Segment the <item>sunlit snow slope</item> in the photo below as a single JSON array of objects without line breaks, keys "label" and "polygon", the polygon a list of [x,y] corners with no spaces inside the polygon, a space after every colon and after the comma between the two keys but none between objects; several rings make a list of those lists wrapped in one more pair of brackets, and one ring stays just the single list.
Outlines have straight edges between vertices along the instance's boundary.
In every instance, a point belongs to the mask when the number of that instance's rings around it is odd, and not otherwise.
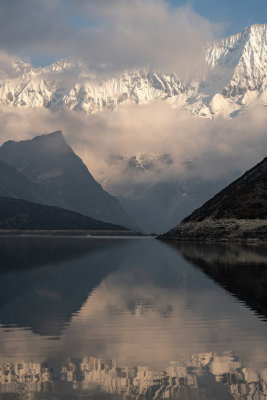
[{"label": "sunlit snow slope", "polygon": [[88,69],[86,65],[82,60],[74,59],[64,59],[44,68],[35,68],[19,60],[13,63],[12,69],[8,73],[0,68],[0,103],[5,105],[23,108],[40,108],[45,107],[53,110],[62,109],[83,111],[89,114],[106,109],[114,110],[121,104],[146,104],[157,100],[168,102],[172,108],[179,110],[183,109],[194,115],[209,118],[213,118],[219,115],[227,117],[233,117],[243,110],[255,104],[267,104],[267,72],[267,24],[262,25],[253,25],[240,33],[220,41],[206,48],[207,70],[198,80],[190,78],[180,78],[174,74],[157,73],[144,70],[126,71],[119,76],[97,79]]}]

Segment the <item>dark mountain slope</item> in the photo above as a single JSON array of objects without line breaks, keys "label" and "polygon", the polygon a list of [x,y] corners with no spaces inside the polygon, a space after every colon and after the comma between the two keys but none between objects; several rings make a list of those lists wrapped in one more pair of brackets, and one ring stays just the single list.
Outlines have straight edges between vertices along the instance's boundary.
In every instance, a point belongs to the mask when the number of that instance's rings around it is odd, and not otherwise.
[{"label": "dark mountain slope", "polygon": [[240,178],[235,181],[224,189],[185,219],[176,227],[161,237],[164,238],[182,240],[220,240],[243,239],[254,239],[267,240],[267,157],[264,160],[248,171]]},{"label": "dark mountain slope", "polygon": [[263,161],[248,171],[242,176],[212,198],[201,207],[195,211],[188,217],[183,220],[183,222],[196,221],[201,221],[207,218],[221,219],[222,218],[253,219],[258,218],[263,219],[267,219],[267,156]]},{"label": "dark mountain slope", "polygon": [[38,136],[33,139],[19,142],[9,141],[3,144],[0,150],[0,159],[11,165],[31,180],[36,183],[42,186],[51,193],[51,195],[57,198],[56,205],[63,206],[79,212],[88,216],[110,222],[130,226],[134,225],[133,221],[127,215],[116,198],[108,194],[94,179],[83,162],[72,150],[65,141],[61,131],[57,131],[47,135]]},{"label": "dark mountain slope", "polygon": [[73,211],[53,206],[48,206],[30,202],[23,200],[10,198],[0,197],[0,229],[17,230],[123,230],[127,231],[125,228],[93,219]]},{"label": "dark mountain slope", "polygon": [[4,162],[0,160],[0,196],[15,198],[18,198],[31,201],[40,203],[53,204],[54,200],[52,196],[44,188],[37,184],[31,181],[22,174],[20,173],[14,168]]}]

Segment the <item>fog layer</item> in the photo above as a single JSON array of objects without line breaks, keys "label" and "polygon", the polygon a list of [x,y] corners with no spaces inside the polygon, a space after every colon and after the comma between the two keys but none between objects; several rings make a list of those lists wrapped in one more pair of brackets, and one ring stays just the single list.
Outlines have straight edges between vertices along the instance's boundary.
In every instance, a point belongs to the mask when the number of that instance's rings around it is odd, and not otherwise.
[{"label": "fog layer", "polygon": [[[210,180],[217,180],[233,174],[240,173],[249,168],[266,156],[267,143],[266,126],[266,111],[264,107],[254,108],[234,119],[230,120],[221,119],[211,120],[192,117],[185,113],[172,110],[165,104],[156,103],[151,105],[140,106],[136,105],[121,107],[115,112],[104,112],[90,116],[75,112],[66,112],[62,111],[53,113],[47,110],[23,110],[7,108],[0,108],[0,117],[1,143],[9,139],[19,140],[61,129],[67,141],[82,158],[95,178],[111,191],[116,190],[117,194],[122,194],[126,187],[135,183],[145,183],[150,184],[161,181],[172,181],[182,177],[187,178],[196,176]],[[144,168],[138,168],[132,157],[142,158],[143,154],[149,155],[149,162],[144,162]]]}]

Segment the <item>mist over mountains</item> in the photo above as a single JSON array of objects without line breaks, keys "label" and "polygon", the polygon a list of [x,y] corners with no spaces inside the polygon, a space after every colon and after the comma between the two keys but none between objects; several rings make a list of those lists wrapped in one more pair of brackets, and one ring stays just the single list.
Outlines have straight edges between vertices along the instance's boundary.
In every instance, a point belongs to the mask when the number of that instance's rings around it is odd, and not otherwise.
[{"label": "mist over mountains", "polygon": [[[10,141],[4,143],[0,150],[0,159],[12,167],[11,169],[3,163],[3,165],[10,177],[20,182],[20,186],[24,186],[24,191],[16,195],[12,192],[7,190],[2,194],[14,197],[18,197],[32,201],[37,200],[42,203],[56,205],[65,208],[77,211],[85,215],[108,222],[117,221],[121,221],[121,225],[130,226],[134,226],[133,221],[129,218],[120,205],[117,199],[105,192],[101,186],[94,179],[82,161],[72,150],[67,144],[64,139],[60,130],[47,135],[39,136],[31,140],[18,142]],[[2,170],[3,178],[7,180],[4,175]],[[33,192],[32,197],[29,191]],[[17,170],[17,175],[13,168]],[[22,174],[22,178],[18,175]]]},{"label": "mist over mountains", "polygon": [[[106,77],[95,75],[88,67],[87,62],[76,58],[64,59],[44,68],[35,68],[20,60],[13,59],[12,68],[0,70],[0,116],[1,142],[12,139],[18,141],[32,138],[38,134],[62,129],[68,143],[80,157],[93,175],[106,191],[119,199],[121,206],[113,204],[117,216],[125,214],[122,207],[129,216],[110,221],[108,211],[97,211],[98,206],[90,204],[90,209],[96,208],[93,217],[128,226],[138,225],[143,231],[161,233],[167,231],[246,170],[266,156],[267,137],[266,132],[266,24],[251,26],[240,33],[207,46],[206,51],[207,68],[193,77],[144,69],[129,70]],[[64,185],[62,175],[46,177],[47,170],[39,171],[36,166],[25,167],[14,157],[11,164],[20,170],[22,166],[25,177],[60,199],[60,205],[66,207],[76,207],[78,202],[74,194],[65,188],[62,196],[53,186],[56,181],[58,186]],[[78,211],[89,215],[83,201],[78,207]],[[58,167],[55,162],[52,175],[58,173]],[[66,166],[69,179],[72,175],[71,168]]]},{"label": "mist over mountains", "polygon": [[225,188],[199,208],[195,210],[178,225],[166,233],[165,237],[169,239],[201,241],[202,240],[228,241],[243,240],[266,240],[267,228],[267,157]]}]

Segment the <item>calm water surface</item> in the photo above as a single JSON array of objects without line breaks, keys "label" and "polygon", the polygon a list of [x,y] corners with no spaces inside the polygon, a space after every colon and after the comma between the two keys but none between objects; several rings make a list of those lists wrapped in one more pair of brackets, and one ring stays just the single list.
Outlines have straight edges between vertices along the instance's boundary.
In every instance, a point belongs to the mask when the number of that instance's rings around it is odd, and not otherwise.
[{"label": "calm water surface", "polygon": [[267,248],[262,246],[185,244],[173,245],[152,239],[119,239],[65,238],[1,237],[0,245],[0,399],[65,399],[151,399],[218,400],[226,399],[267,400]]}]

